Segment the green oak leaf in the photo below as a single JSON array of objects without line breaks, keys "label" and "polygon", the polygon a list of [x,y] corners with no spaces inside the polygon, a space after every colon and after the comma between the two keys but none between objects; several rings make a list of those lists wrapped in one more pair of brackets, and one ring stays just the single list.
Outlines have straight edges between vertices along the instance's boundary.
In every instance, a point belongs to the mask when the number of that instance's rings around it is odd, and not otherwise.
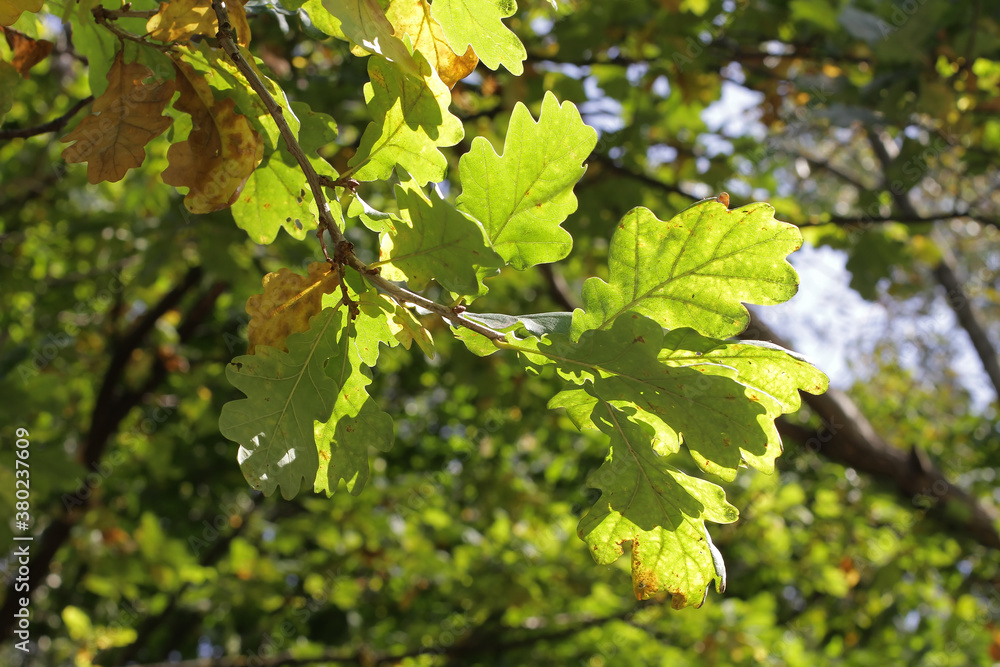
[{"label": "green oak leaf", "polygon": [[[541,340],[531,338],[500,346],[521,351],[528,367],[553,364],[564,379],[585,386],[592,395],[619,408],[628,408],[632,420],[646,423],[654,428],[653,448],[660,454],[677,452],[682,441],[702,470],[732,482],[741,462],[765,473],[773,472],[774,461],[781,452],[781,442],[773,422],[781,412],[779,403],[764,392],[738,383],[735,379],[737,372],[719,365],[717,375],[701,373],[691,368],[672,366],[659,361],[657,357],[663,347],[663,329],[651,320],[636,313],[616,321],[608,331],[586,331],[576,343],[566,336],[550,335]],[[574,419],[579,419],[582,413],[579,407]]]},{"label": "green oak leaf", "polygon": [[421,70],[406,44],[394,34],[394,30],[377,0],[323,0],[322,5],[333,16],[340,21],[339,29],[354,43],[366,51],[379,55],[392,62],[399,71],[408,73],[416,77],[421,77]]},{"label": "green oak leaf", "polygon": [[598,401],[598,399],[590,394],[584,389],[576,388],[557,392],[549,401],[547,405],[548,409],[565,409],[572,422],[581,431],[597,429],[591,418]]},{"label": "green oak leaf", "polygon": [[383,276],[390,280],[407,280],[412,289],[422,290],[432,278],[446,289],[458,295],[477,294],[482,284],[476,268],[496,268],[502,265],[502,261],[491,248],[479,223],[439,197],[435,191],[427,198],[408,181],[405,186],[396,185],[396,196],[402,219],[387,222],[387,231],[382,234],[380,261],[372,266],[381,266]]},{"label": "green oak leaf", "polygon": [[705,335],[722,338],[737,334],[746,327],[750,317],[742,302],[769,305],[782,302],[795,295],[798,287],[798,276],[785,257],[801,246],[801,235],[795,226],[774,220],[772,206],[762,203],[751,204],[732,211],[713,199],[688,208],[667,222],[658,219],[647,208],[637,207],[623,217],[612,239],[609,254],[610,283],[596,278],[587,279],[583,289],[584,310],[574,311],[574,336],[590,329],[607,329],[622,312],[633,311],[646,315],[668,329],[690,327]]},{"label": "green oak leaf", "polygon": [[365,85],[364,93],[369,112],[374,120],[365,129],[357,152],[349,163],[352,176],[360,181],[387,180],[397,163],[421,185],[443,180],[447,166],[447,160],[438,148],[455,145],[464,137],[464,128],[460,120],[449,111],[451,92],[430,67],[422,55],[417,51],[415,56],[428,76],[409,76],[381,57],[370,57],[368,69],[371,83]]},{"label": "green oak leaf", "polygon": [[527,56],[525,48],[517,36],[504,25],[501,19],[511,17],[517,10],[516,0],[435,0],[431,5],[432,15],[441,25],[452,50],[458,54],[464,54],[470,45],[484,64],[495,71],[501,64],[517,77],[523,73],[523,62]]},{"label": "green oak leaf", "polygon": [[573,187],[586,171],[582,163],[596,146],[596,130],[584,124],[576,107],[567,101],[561,105],[551,92],[546,92],[538,122],[534,122],[528,109],[521,102],[515,106],[508,128],[502,157],[496,154],[488,140],[479,136],[473,141],[470,151],[462,156],[459,167],[463,191],[457,200],[458,206],[482,222],[497,253],[508,263],[520,270],[536,264],[559,261],[568,255],[572,247],[572,236],[559,225],[578,207]]},{"label": "green oak leaf", "polygon": [[343,364],[344,346],[337,344],[343,330],[343,314],[339,309],[327,308],[313,317],[308,331],[290,335],[287,340],[288,353],[268,346],[258,346],[255,354],[236,357],[227,367],[227,380],[248,397],[225,404],[220,417],[220,430],[224,436],[240,445],[238,458],[245,477],[252,486],[269,496],[279,487],[284,498],[289,499],[297,494],[303,481],[311,482],[315,479],[319,464],[313,426],[315,421],[325,421],[330,418],[340,387],[327,367]]},{"label": "green oak leaf", "polygon": [[672,595],[672,607],[678,609],[691,605],[700,607],[710,583],[715,580],[718,588],[722,584],[705,531],[705,521],[730,524],[738,519],[738,511],[726,501],[724,490],[715,484],[689,476],[672,466],[649,446],[650,435],[643,426],[632,423],[624,414],[604,402],[594,415],[594,423],[611,438],[610,452],[604,464],[589,477],[587,484],[602,491],[602,495],[578,524],[578,534],[591,548],[592,555],[599,564],[611,564],[623,554],[625,542],[631,542],[633,589],[638,600],[646,599],[660,592]]},{"label": "green oak leaf", "polygon": [[687,367],[706,373],[718,373],[719,367],[736,370],[739,382],[764,392],[778,400],[783,413],[793,413],[801,407],[800,390],[816,395],[822,394],[829,388],[828,377],[804,357],[772,343],[760,341],[731,342],[708,338],[687,327],[670,331],[664,338],[664,347],[657,358],[666,365]]},{"label": "green oak leaf", "polygon": [[301,102],[291,102],[291,108],[299,120],[300,125],[298,138],[300,146],[307,155],[312,155],[320,148],[334,141],[338,135],[338,128],[334,118],[325,113],[313,111],[308,104]]},{"label": "green oak leaf", "polygon": [[316,227],[317,221],[313,199],[299,167],[292,156],[284,151],[279,151],[270,154],[248,178],[238,199],[230,208],[236,225],[245,230],[255,243],[267,245],[273,242],[282,227],[293,238],[301,240]]},{"label": "green oak leaf", "polygon": [[[332,14],[324,6],[322,0],[308,0],[301,2],[295,0],[292,7],[283,2],[289,9],[296,8],[300,15],[305,15],[305,24],[307,28],[312,28],[324,34],[346,41],[350,41],[343,31],[341,20]],[[301,5],[296,7],[293,5]]]}]

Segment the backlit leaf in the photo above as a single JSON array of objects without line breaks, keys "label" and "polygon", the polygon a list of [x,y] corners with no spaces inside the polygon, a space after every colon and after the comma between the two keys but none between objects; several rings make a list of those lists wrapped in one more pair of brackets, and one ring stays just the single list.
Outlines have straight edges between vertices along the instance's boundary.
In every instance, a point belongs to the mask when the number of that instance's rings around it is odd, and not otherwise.
[{"label": "backlit leaf", "polygon": [[[374,57],[369,59],[368,69],[371,83],[365,85],[365,95],[370,115],[374,119],[365,130],[357,152],[349,163],[354,178],[363,181],[388,179],[397,163],[421,185],[443,180],[448,163],[438,147],[455,145],[464,137],[464,129],[460,120],[450,113],[451,92],[432,71],[425,77],[408,76],[383,58]],[[417,57],[427,71],[430,67],[418,52]]]},{"label": "backlit leaf", "polygon": [[497,156],[489,142],[480,136],[474,140],[470,151],[461,157],[460,170],[463,191],[458,200],[459,207],[482,222],[495,250],[506,262],[520,270],[539,263],[555,262],[566,257],[572,248],[572,236],[559,226],[578,205],[572,188],[586,171],[581,165],[596,145],[596,131],[584,124],[575,106],[568,102],[560,105],[553,94],[546,92],[538,122],[534,122],[526,107],[519,103],[515,106],[507,132],[503,156]]},{"label": "backlit leaf", "polygon": [[584,310],[574,312],[574,334],[578,335],[587,329],[607,329],[623,313],[630,311],[644,314],[666,328],[690,327],[705,335],[722,338],[737,334],[746,327],[749,316],[742,302],[766,305],[780,303],[792,297],[798,289],[798,276],[784,257],[801,246],[801,235],[795,226],[773,220],[772,206],[760,202],[730,211],[721,203],[711,199],[688,208],[667,222],[662,221],[646,208],[638,207],[626,214],[612,237],[609,259],[610,284],[597,278],[588,278],[583,287]]},{"label": "backlit leaf", "polygon": [[392,62],[400,73],[407,73],[418,78],[422,76],[420,68],[407,47],[402,41],[376,0],[323,0],[323,6],[341,22],[340,28],[349,39],[365,51],[379,55]]},{"label": "backlit leaf", "polygon": [[575,344],[566,336],[552,335],[540,340],[532,338],[508,345],[524,354],[528,366],[554,365],[564,379],[586,387],[592,395],[628,412],[630,419],[648,424],[654,428],[653,448],[660,454],[677,453],[682,441],[702,470],[732,481],[741,462],[762,472],[771,473],[782,444],[772,421],[781,414],[780,405],[773,397],[736,382],[737,370],[719,366],[716,374],[703,374],[693,369],[667,365],[657,358],[664,346],[662,329],[654,322],[640,315],[632,314],[616,321],[608,331],[587,331]]},{"label": "backlit leaf", "polygon": [[771,343],[758,341],[731,342],[704,337],[691,329],[683,328],[666,333],[664,346],[659,355],[659,360],[667,365],[688,367],[701,372],[718,374],[721,369],[735,369],[740,383],[759,389],[781,402],[783,414],[797,411],[801,405],[799,390],[818,395],[828,390],[829,381],[826,375],[801,356]]},{"label": "backlit leaf", "polygon": [[[149,19],[146,26],[151,38],[163,42],[178,42],[187,41],[196,34],[214,38],[218,31],[218,19],[210,0],[171,0],[167,2],[162,2],[157,13]],[[249,45],[251,36],[243,4],[238,1],[226,3],[227,12],[239,45],[244,46]]]},{"label": "backlit leaf", "polygon": [[407,186],[396,186],[396,195],[402,219],[391,223],[382,237],[379,265],[383,276],[391,280],[407,280],[411,289],[422,290],[432,278],[446,289],[458,295],[476,294],[480,287],[477,267],[497,268],[502,262],[489,246],[482,228],[478,223],[432,192],[429,199],[408,182]]},{"label": "backlit leaf", "polygon": [[44,4],[44,0],[0,0],[0,25],[5,26],[13,25],[18,19],[23,12],[38,12]]},{"label": "backlit leaf", "polygon": [[679,609],[689,605],[701,606],[707,586],[718,578],[712,552],[705,537],[705,520],[732,524],[738,517],[737,509],[727,502],[723,489],[712,483],[689,476],[668,463],[649,446],[649,434],[644,427],[631,422],[605,402],[594,416],[594,423],[611,438],[611,450],[603,466],[590,476],[588,484],[602,491],[602,495],[578,526],[578,533],[591,548],[591,553],[599,564],[609,565],[624,553],[624,542],[631,542],[633,590],[637,599],[642,600],[664,591],[672,596],[672,606]]},{"label": "backlit leaf", "polygon": [[397,35],[408,34],[415,50],[419,50],[434,68],[447,87],[452,88],[456,82],[464,78],[475,69],[479,59],[470,46],[463,55],[458,55],[450,46],[439,23],[432,17],[430,6],[425,0],[399,0],[391,3],[385,17],[390,21]]},{"label": "backlit leaf", "polygon": [[263,293],[251,296],[247,301],[246,310],[251,317],[248,327],[248,354],[254,354],[256,346],[265,345],[287,351],[286,340],[291,334],[308,330],[310,319],[322,310],[323,294],[330,294],[338,290],[340,283],[339,273],[326,262],[313,262],[307,267],[308,275],[302,276],[284,268],[275,273],[269,273],[262,278]]}]

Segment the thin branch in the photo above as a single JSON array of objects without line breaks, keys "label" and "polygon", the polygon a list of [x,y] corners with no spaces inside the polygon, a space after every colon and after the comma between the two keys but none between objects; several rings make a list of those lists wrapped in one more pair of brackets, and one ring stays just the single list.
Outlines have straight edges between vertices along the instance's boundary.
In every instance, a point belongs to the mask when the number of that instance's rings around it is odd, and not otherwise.
[{"label": "thin branch", "polygon": [[860,191],[866,191],[870,188],[845,172],[834,166],[829,161],[816,159],[803,154],[795,154],[795,156],[804,159],[811,168],[818,171],[827,171],[839,179],[851,185]]},{"label": "thin branch", "polygon": [[319,215],[320,222],[317,234],[326,259],[332,263],[323,239],[323,231],[328,231],[336,247],[346,241],[341,230],[334,219],[319,177],[286,121],[282,107],[278,105],[255,72],[246,61],[236,43],[224,0],[212,0],[212,6],[218,18],[219,29],[217,36],[219,44],[246,79],[249,85],[262,101],[276,123],[289,151],[295,158],[305,176],[313,195]]},{"label": "thin branch", "polygon": [[450,307],[436,302],[406,289],[382,277],[377,271],[368,267],[351,252],[347,259],[349,265],[361,274],[378,289],[388,294],[401,305],[409,303],[419,306],[440,316],[455,325],[467,328],[494,341],[502,341],[507,340],[505,334],[475,322],[461,315],[462,309],[458,307]]},{"label": "thin branch", "polygon": [[16,138],[26,138],[52,132],[58,132],[84,107],[94,101],[93,95],[79,101],[68,111],[59,117],[41,125],[25,128],[5,129],[0,131],[0,140],[6,140]]},{"label": "thin branch", "polygon": [[[602,169],[606,169],[611,172],[631,179],[646,185],[668,193],[677,194],[681,195],[695,201],[703,198],[687,192],[678,186],[672,185],[643,173],[631,170],[616,164],[610,157],[594,152],[589,156],[587,161],[600,164]],[[599,175],[595,172],[595,176]]]},{"label": "thin branch", "polygon": [[946,292],[946,301],[953,310],[960,325],[966,330],[986,372],[992,382],[997,396],[1000,397],[1000,362],[994,347],[971,305],[969,298],[951,266],[950,253],[945,253],[939,264],[934,269],[934,274]]},{"label": "thin branch", "polygon": [[111,22],[111,21],[118,17],[113,15],[113,11],[107,9],[98,4],[92,11],[96,23],[102,26],[120,39],[136,42],[145,46],[156,49],[165,53],[169,53],[173,51],[173,46],[153,43],[146,40],[144,36],[138,36],[123,30]]},{"label": "thin branch", "polygon": [[143,18],[148,19],[156,15],[160,10],[145,10],[143,11],[127,9],[118,9],[116,10],[105,10],[104,15],[110,20],[116,20],[120,18]]}]

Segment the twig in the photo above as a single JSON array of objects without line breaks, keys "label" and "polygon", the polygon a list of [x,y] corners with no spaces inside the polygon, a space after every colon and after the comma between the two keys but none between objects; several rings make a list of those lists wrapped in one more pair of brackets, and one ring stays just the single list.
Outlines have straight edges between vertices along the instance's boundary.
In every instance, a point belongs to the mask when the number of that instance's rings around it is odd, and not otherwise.
[{"label": "twig", "polygon": [[349,265],[361,274],[378,289],[388,294],[401,305],[409,303],[419,306],[436,314],[458,326],[467,328],[494,341],[506,341],[506,335],[462,316],[459,309],[441,304],[406,289],[384,278],[374,270],[369,268],[355,256],[351,254],[348,259]]},{"label": "twig", "polygon": [[145,46],[159,50],[165,53],[169,53],[173,51],[173,45],[165,45],[157,44],[147,41],[145,37],[132,34],[109,22],[119,17],[113,15],[112,11],[99,5],[93,8],[92,13],[97,23],[102,26],[122,40],[134,41]]},{"label": "twig", "polygon": [[217,36],[219,44],[246,79],[250,86],[262,101],[275,122],[290,153],[294,156],[305,176],[317,206],[320,222],[317,233],[326,261],[333,263],[328,252],[323,236],[324,231],[329,232],[335,247],[346,241],[343,234],[333,217],[319,177],[297,140],[284,117],[282,107],[278,105],[255,72],[242,55],[235,41],[224,0],[212,0],[212,6],[218,18],[219,29]]},{"label": "twig", "polygon": [[41,125],[25,128],[0,130],[0,140],[4,140],[16,138],[26,138],[46,133],[59,131],[84,107],[94,101],[94,97],[91,95],[75,104],[71,109],[59,117]]},{"label": "twig", "polygon": [[160,10],[145,10],[143,11],[130,9],[130,3],[125,5],[122,9],[112,10],[105,10],[104,15],[110,20],[116,20],[120,18],[144,18],[148,19],[156,15]]}]

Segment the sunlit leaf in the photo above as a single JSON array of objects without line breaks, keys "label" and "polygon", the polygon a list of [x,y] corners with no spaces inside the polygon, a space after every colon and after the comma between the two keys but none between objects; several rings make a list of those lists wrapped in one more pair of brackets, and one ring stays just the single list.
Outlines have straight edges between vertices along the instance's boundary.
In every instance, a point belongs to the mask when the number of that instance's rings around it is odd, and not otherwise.
[{"label": "sunlit leaf", "polygon": [[603,466],[589,477],[588,484],[602,491],[601,497],[579,523],[578,532],[591,548],[591,553],[599,564],[611,564],[624,552],[624,543],[631,542],[633,591],[637,599],[642,600],[664,591],[672,596],[672,607],[679,609],[689,605],[701,606],[707,586],[718,578],[711,550],[706,540],[704,522],[731,523],[738,519],[738,510],[727,502],[722,487],[690,476],[671,465],[650,447],[646,429],[629,421],[624,414],[604,402],[593,420],[611,439],[611,450]]},{"label": "sunlit leaf", "polygon": [[479,223],[439,197],[435,191],[426,198],[415,186],[396,186],[396,196],[403,219],[392,223],[382,237],[380,260],[382,274],[391,280],[407,280],[412,289],[421,290],[432,279],[448,290],[458,295],[476,294],[481,286],[477,271],[478,267],[493,268],[501,266],[502,261],[492,250]]},{"label": "sunlit leaf", "polygon": [[[447,166],[447,160],[437,148],[457,144],[464,137],[464,129],[460,120],[449,112],[451,93],[442,81],[432,73],[425,77],[408,76],[381,57],[371,57],[368,68],[372,83],[365,85],[365,96],[373,122],[366,128],[356,154],[349,163],[353,171],[352,176],[361,181],[388,179],[396,165],[400,166],[421,185],[442,180]],[[418,52],[423,68],[430,68]]]},{"label": "sunlit leaf", "polygon": [[256,346],[264,345],[287,351],[286,340],[289,335],[308,330],[310,320],[321,311],[323,295],[335,292],[340,286],[340,272],[332,269],[331,264],[324,262],[314,262],[307,267],[308,274],[303,276],[284,268],[274,273],[268,273],[262,280],[263,292],[252,296],[247,300],[246,311],[251,317],[247,333],[249,344],[247,354],[254,354]]},{"label": "sunlit leaf", "polygon": [[495,250],[507,262],[519,270],[540,263],[554,262],[567,257],[572,247],[572,236],[559,226],[578,205],[572,188],[586,171],[581,165],[594,148],[597,138],[596,131],[584,124],[573,103],[559,104],[554,95],[546,93],[538,122],[534,123],[526,107],[520,103],[515,106],[508,129],[503,155],[498,157],[486,139],[477,137],[459,163],[463,190],[458,199],[458,206],[482,222]]},{"label": "sunlit leaf", "polygon": [[181,94],[174,107],[192,116],[193,128],[185,141],[171,145],[168,154],[169,165],[162,175],[163,181],[174,186],[190,188],[184,200],[186,208],[193,213],[206,213],[228,207],[237,199],[246,181],[263,158],[263,146],[260,136],[250,125],[247,118],[235,112],[235,102],[231,99],[215,100],[205,79],[184,61],[176,61],[177,87]]},{"label": "sunlit leaf", "polygon": [[471,46],[461,56],[452,50],[439,23],[432,17],[430,6],[425,0],[410,0],[391,3],[386,15],[398,36],[405,34],[409,35],[414,48],[420,51],[434,68],[447,87],[452,88],[456,82],[464,78],[475,69],[479,60]]},{"label": "sunlit leaf", "polygon": [[574,335],[587,330],[608,328],[621,314],[631,311],[645,314],[666,328],[690,327],[704,335],[723,338],[737,334],[746,327],[749,317],[742,302],[766,305],[780,303],[792,297],[798,289],[798,275],[784,257],[801,246],[801,235],[796,227],[774,220],[772,206],[760,203],[729,211],[722,203],[711,200],[690,207],[665,223],[644,207],[635,208],[623,217],[612,239],[609,258],[610,283],[596,278],[587,279],[583,289],[584,309],[574,312]]}]

